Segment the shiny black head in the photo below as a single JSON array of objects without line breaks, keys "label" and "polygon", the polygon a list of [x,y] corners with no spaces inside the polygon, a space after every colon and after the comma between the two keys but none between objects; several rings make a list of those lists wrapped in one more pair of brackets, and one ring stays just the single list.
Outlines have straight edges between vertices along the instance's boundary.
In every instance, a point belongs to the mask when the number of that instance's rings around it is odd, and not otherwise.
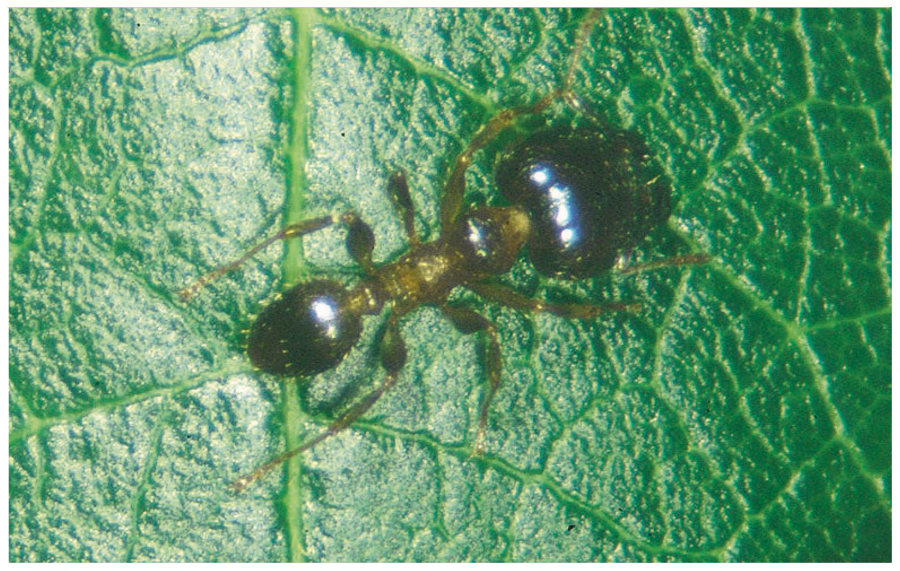
[{"label": "shiny black head", "polygon": [[671,212],[671,186],[659,167],[655,164],[641,139],[631,132],[615,130],[572,130],[554,129],[536,133],[514,145],[503,153],[497,162],[496,177],[498,187],[507,200],[524,208],[532,220],[532,233],[528,245],[528,253],[536,269],[543,274],[577,278],[587,277],[612,268],[621,254],[628,252],[653,228],[668,218]]},{"label": "shiny black head", "polygon": [[253,324],[248,341],[248,355],[255,366],[268,373],[281,376],[313,375],[334,368],[358,340],[361,329],[360,316],[345,311],[341,304],[346,291],[341,284],[327,280],[318,280],[298,285],[288,290],[278,299],[266,307]]}]

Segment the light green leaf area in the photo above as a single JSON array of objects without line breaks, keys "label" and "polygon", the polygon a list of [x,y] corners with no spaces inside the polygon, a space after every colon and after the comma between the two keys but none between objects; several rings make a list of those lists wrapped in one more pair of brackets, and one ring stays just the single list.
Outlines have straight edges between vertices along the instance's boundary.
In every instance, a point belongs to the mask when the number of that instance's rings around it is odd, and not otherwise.
[{"label": "light green leaf area", "polygon": [[[451,162],[489,117],[504,108],[533,102],[561,82],[575,50],[584,11],[355,11],[33,10],[10,10],[10,558],[14,561],[368,561],[372,560],[459,561],[870,561],[891,559],[891,16],[889,11],[611,10],[600,15],[575,62],[572,89],[598,117],[641,134],[673,181],[675,214],[635,249],[632,264],[690,252],[710,252],[713,263],[569,283],[537,276],[524,257],[502,281],[541,298],[641,301],[643,310],[585,322],[516,312],[460,291],[453,295],[496,323],[502,349],[503,383],[491,405],[485,453],[473,455],[479,407],[485,389],[484,340],[460,334],[432,307],[421,308],[401,322],[410,355],[399,381],[359,422],[237,494],[228,485],[285,449],[313,436],[383,378],[374,341],[385,316],[367,318],[361,343],[336,369],[305,381],[281,380],[254,371],[243,350],[244,328],[285,283],[322,275],[352,283],[361,275],[344,248],[344,230],[335,227],[266,251],[184,303],[176,292],[290,221],[354,208],[373,226],[378,263],[394,259],[406,249],[405,234],[385,189],[391,169],[407,170],[421,235],[436,238],[442,185]],[[492,202],[494,146],[475,154],[467,189]],[[566,115],[561,103],[546,115]]]}]

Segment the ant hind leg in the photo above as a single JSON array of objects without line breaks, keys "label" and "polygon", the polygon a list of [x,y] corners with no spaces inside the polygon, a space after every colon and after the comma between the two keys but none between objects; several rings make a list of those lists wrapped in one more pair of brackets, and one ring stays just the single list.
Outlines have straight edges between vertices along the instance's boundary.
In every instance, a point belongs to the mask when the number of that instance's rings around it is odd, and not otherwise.
[{"label": "ant hind leg", "polygon": [[[555,303],[529,297],[505,285],[489,283],[472,283],[465,286],[483,298],[520,311],[549,313],[567,319],[592,319],[606,313],[625,311],[638,311],[641,306],[641,302],[608,302],[600,304],[588,302],[578,303]],[[707,264],[713,259],[711,255],[704,253],[692,253],[647,262],[626,267],[616,271],[624,275],[671,267],[689,267]]]},{"label": "ant hind leg", "polygon": [[638,264],[627,266],[618,270],[619,274],[625,275],[669,267],[685,267],[708,264],[713,258],[710,254],[704,253],[692,253],[682,255],[674,256],[657,260],[653,260]]},{"label": "ant hind leg", "polygon": [[478,283],[465,285],[470,289],[486,300],[495,302],[519,311],[538,313],[548,313],[567,319],[580,319],[589,320],[606,313],[626,311],[638,311],[642,305],[638,302],[609,302],[601,304],[595,303],[555,303],[529,297],[507,286],[496,284]]}]

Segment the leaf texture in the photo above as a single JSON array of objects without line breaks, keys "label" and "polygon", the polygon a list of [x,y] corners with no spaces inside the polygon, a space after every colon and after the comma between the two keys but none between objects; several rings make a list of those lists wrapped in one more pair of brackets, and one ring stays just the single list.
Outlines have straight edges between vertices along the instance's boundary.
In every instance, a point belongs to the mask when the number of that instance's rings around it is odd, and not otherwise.
[{"label": "leaf texture", "polygon": [[[612,10],[601,13],[578,58],[572,87],[598,117],[642,135],[674,183],[676,213],[632,254],[636,262],[699,250],[715,256],[712,264],[570,283],[539,277],[523,258],[504,281],[546,299],[641,300],[644,309],[585,323],[514,312],[461,292],[454,295],[497,323],[503,350],[503,383],[492,405],[486,453],[472,456],[485,375],[478,337],[460,335],[434,308],[422,308],[402,322],[410,357],[399,382],[362,420],[238,495],[227,484],[278,453],[320,432],[334,415],[381,381],[374,341],[382,320],[368,319],[359,348],[334,370],[298,384],[255,373],[244,354],[242,331],[282,284],[317,276],[359,279],[336,228],[267,251],[183,304],[175,292],[290,221],[353,208],[374,228],[377,262],[394,259],[407,245],[385,189],[389,171],[403,167],[409,176],[420,234],[437,237],[441,186],[452,161],[486,120],[504,107],[533,103],[564,77],[585,12],[563,10],[9,10],[10,19],[10,559],[14,561],[889,561],[891,557],[891,17],[890,10]],[[491,147],[476,156],[466,182],[475,196],[495,197]]]}]

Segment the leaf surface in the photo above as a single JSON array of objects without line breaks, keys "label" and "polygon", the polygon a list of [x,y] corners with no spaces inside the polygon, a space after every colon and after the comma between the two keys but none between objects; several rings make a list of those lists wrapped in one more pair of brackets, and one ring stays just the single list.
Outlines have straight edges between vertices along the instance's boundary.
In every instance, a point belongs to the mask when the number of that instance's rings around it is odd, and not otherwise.
[{"label": "leaf surface", "polygon": [[[421,234],[436,238],[441,186],[450,164],[483,123],[502,108],[531,103],[562,81],[584,12],[464,10],[364,11],[12,10],[10,16],[10,559],[14,561],[390,560],[567,561],[649,560],[790,561],[890,560],[891,495],[890,268],[891,17],[889,11],[614,10],[602,13],[577,62],[572,88],[598,116],[642,135],[674,182],[676,214],[633,252],[637,262],[698,250],[714,254],[713,264],[570,283],[538,277],[522,259],[504,280],[530,294],[553,299],[640,300],[644,311],[584,323],[518,313],[461,293],[454,295],[497,323],[503,352],[503,383],[492,404],[486,453],[471,456],[484,378],[478,338],[460,335],[434,308],[423,308],[402,322],[410,357],[399,384],[360,421],[237,496],[227,484],[283,450],[320,432],[334,415],[381,381],[373,340],[382,320],[368,319],[359,348],[334,370],[306,382],[280,381],[255,372],[244,355],[242,331],[283,283],[321,275],[352,282],[360,276],[343,247],[344,231],[332,228],[263,254],[183,304],[175,292],[290,221],[353,208],[376,232],[375,260],[388,261],[405,251],[404,233],[385,190],[389,171],[407,170]],[[477,155],[467,178],[469,191],[493,197],[491,148]]]}]

